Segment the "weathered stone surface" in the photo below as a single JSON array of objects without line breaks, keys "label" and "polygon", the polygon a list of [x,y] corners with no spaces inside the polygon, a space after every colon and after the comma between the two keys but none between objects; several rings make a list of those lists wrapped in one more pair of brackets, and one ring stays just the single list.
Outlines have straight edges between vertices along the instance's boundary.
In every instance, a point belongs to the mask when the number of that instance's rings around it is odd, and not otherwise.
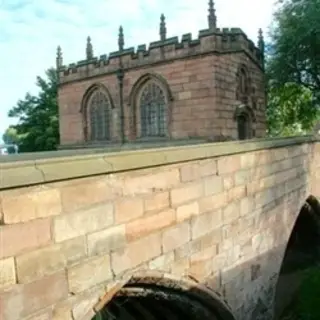
[{"label": "weathered stone surface", "polygon": [[148,262],[154,258],[161,255],[161,239],[160,234],[154,234],[138,240],[129,244],[125,249],[118,250],[111,254],[111,258],[112,268],[113,272],[117,275],[121,273],[126,270],[133,268],[144,262]]},{"label": "weathered stone surface", "polygon": [[132,198],[122,199],[116,202],[115,209],[115,218],[117,223],[122,223],[138,218],[142,216],[144,212],[143,200],[139,198],[135,197],[137,198]]},{"label": "weathered stone surface", "polygon": [[73,263],[85,258],[86,254],[86,243],[84,237],[79,237],[57,244],[45,247],[16,257],[17,273],[19,283],[26,283],[58,271],[64,268],[69,264]]},{"label": "weathered stone surface", "polygon": [[55,241],[59,242],[64,241],[68,239],[75,238],[96,231],[101,230],[111,225],[114,221],[114,209],[113,204],[109,203],[102,205],[96,206],[89,209],[78,211],[72,213],[66,214],[59,216],[54,219],[54,225],[53,232]]},{"label": "weathered stone surface", "polygon": [[199,214],[199,205],[197,201],[196,201],[177,207],[176,211],[177,221],[178,223],[191,218],[191,217]]},{"label": "weathered stone surface", "polygon": [[179,247],[184,244],[191,240],[190,233],[190,224],[186,222],[185,223],[181,223],[163,232],[162,241],[162,247],[164,252],[167,252]]},{"label": "weathered stone surface", "polygon": [[152,195],[145,200],[144,204],[144,208],[146,212],[151,211],[161,210],[169,207],[170,203],[169,192],[160,192],[162,193],[157,193]]},{"label": "weathered stone surface", "polygon": [[201,197],[203,193],[203,185],[199,183],[198,183],[187,185],[185,186],[177,189],[173,189],[171,192],[171,204],[174,206],[179,205],[192,200],[197,199]]},{"label": "weathered stone surface", "polygon": [[[114,154],[109,166],[117,159],[117,169],[126,164],[132,165],[131,170],[31,187],[2,190],[0,196],[0,211],[9,213],[7,223],[0,222],[0,318],[11,320],[73,320],[90,320],[93,312],[92,307],[116,281],[125,281],[138,272],[146,275],[151,270],[174,274],[180,277],[191,276],[201,283],[210,283],[213,289],[224,293],[228,303],[238,309],[234,313],[241,318],[258,314],[260,309],[255,307],[260,299],[266,305],[271,305],[272,295],[267,287],[271,285],[275,289],[275,282],[271,281],[279,272],[285,248],[300,210],[309,194],[318,190],[315,185],[319,179],[320,158],[304,154],[303,148],[295,149],[300,140],[280,139],[275,142],[264,140],[263,147],[275,144],[277,148],[258,151],[260,142],[241,142],[236,149],[235,143],[210,144],[193,147],[165,149],[162,155],[158,151],[130,152],[121,160],[122,155]],[[149,160],[158,166],[139,170],[137,158],[143,167]],[[56,205],[55,191],[61,195],[62,208]],[[42,199],[32,198],[43,191],[49,192]],[[11,200],[21,195],[21,208]],[[75,186],[79,186],[79,192],[84,192],[84,199],[77,195]],[[171,164],[163,166],[157,164],[165,160]],[[218,150],[224,150],[221,157],[216,157]],[[39,211],[39,206],[44,208],[52,203],[52,207]],[[241,153],[247,145],[247,153]],[[8,202],[3,207],[3,199]]]},{"label": "weathered stone surface", "polygon": [[192,239],[196,239],[211,232],[212,230],[221,225],[221,221],[222,221],[221,217],[222,215],[221,210],[218,210],[211,213],[208,213],[200,215],[194,218],[191,225],[191,233]]},{"label": "weathered stone surface", "polygon": [[79,293],[94,286],[106,281],[111,280],[112,276],[109,254],[101,257],[96,257],[92,259],[84,261],[82,263],[68,269],[68,277],[69,291],[74,294]]},{"label": "weathered stone surface", "polygon": [[63,271],[58,273],[45,277],[33,282],[15,287],[11,289],[0,293],[0,300],[1,304],[0,315],[7,320],[20,320],[40,310],[50,306],[68,297],[68,288],[67,284],[66,273]]},{"label": "weathered stone surface", "polygon": [[8,259],[4,259],[0,260],[0,288],[15,284],[16,282],[16,276],[15,267],[14,258],[6,258]]},{"label": "weathered stone surface", "polygon": [[[4,214],[4,224],[10,224],[24,222],[35,219],[39,218],[43,218],[60,214],[62,210],[60,194],[60,190],[56,188],[36,188],[29,190],[27,187],[26,190],[16,191],[11,195],[8,193],[3,195],[2,200],[2,207]],[[28,208],[27,213],[20,208]]]},{"label": "weathered stone surface", "polygon": [[157,232],[174,224],[175,222],[175,209],[168,209],[152,215],[146,216],[142,218],[135,220],[126,224],[126,238],[130,241],[144,237],[150,233]]},{"label": "weathered stone surface", "polygon": [[9,225],[4,225],[0,226],[0,238],[1,242],[0,249],[0,259],[4,257],[14,256],[26,251],[47,245],[51,242],[51,223],[50,219],[40,219],[36,220],[19,224]]},{"label": "weathered stone surface", "polygon": [[114,190],[108,186],[106,181],[103,179],[83,179],[83,181],[80,180],[72,184],[65,186],[61,188],[61,193],[63,209],[67,212],[72,212],[76,210],[95,205],[105,202],[113,198]]},{"label": "weathered stone surface", "polygon": [[105,253],[109,253],[111,251],[124,247],[126,243],[125,225],[117,225],[119,226],[110,227],[104,230],[92,233],[87,236],[88,248],[88,254],[93,255]]}]

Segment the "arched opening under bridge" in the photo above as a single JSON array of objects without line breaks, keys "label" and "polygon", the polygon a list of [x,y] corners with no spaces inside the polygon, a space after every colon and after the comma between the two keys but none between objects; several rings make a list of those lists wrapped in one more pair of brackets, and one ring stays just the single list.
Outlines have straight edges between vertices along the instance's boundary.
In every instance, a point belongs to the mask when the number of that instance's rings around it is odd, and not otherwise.
[{"label": "arched opening under bridge", "polygon": [[275,319],[291,304],[293,298],[298,291],[306,271],[319,265],[320,267],[320,202],[313,196],[309,196],[300,211],[293,228],[287,245],[281,266],[280,272],[276,289],[275,300]]},{"label": "arched opening under bridge", "polygon": [[126,320],[190,320],[236,320],[229,308],[222,298],[206,287],[195,282],[187,280],[176,280],[171,278],[148,276],[142,277],[133,277],[118,291],[112,297],[97,313],[93,320],[117,319]]}]

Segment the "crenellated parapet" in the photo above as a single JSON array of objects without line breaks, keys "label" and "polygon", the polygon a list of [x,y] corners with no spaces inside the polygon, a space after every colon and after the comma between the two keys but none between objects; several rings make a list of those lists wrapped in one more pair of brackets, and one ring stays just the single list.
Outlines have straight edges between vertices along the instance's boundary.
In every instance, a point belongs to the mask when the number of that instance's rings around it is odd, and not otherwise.
[{"label": "crenellated parapet", "polygon": [[181,39],[177,37],[166,38],[166,31],[165,18],[162,13],[160,20],[160,40],[151,42],[148,48],[146,44],[140,45],[136,48],[132,47],[128,48],[124,48],[124,35],[122,26],[119,30],[118,45],[118,50],[110,53],[99,56],[93,56],[93,50],[90,37],[87,42],[86,59],[67,65],[63,65],[61,49],[59,46],[57,61],[57,67],[61,84],[63,83],[116,72],[120,67],[126,70],[149,65],[161,63],[165,63],[171,60],[187,58],[193,56],[214,53],[221,53],[244,52],[258,65],[262,68],[264,64],[263,43],[262,33],[260,31],[258,47],[246,35],[240,28],[223,28],[221,29],[216,27],[216,19],[213,1],[209,1],[208,29],[200,30],[197,39],[192,39],[191,33],[182,35]]}]

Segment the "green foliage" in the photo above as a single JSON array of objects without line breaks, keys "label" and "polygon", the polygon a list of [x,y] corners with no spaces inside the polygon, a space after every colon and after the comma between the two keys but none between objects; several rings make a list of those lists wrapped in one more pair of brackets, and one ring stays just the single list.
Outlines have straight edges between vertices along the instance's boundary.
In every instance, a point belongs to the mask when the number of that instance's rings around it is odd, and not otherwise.
[{"label": "green foliage", "polygon": [[6,130],[2,137],[2,141],[3,140],[5,144],[19,144],[19,137],[17,133],[17,131],[13,126],[9,126]]},{"label": "green foliage", "polygon": [[270,136],[284,136],[301,135],[309,133],[313,128],[316,121],[320,119],[319,115],[320,115],[318,106],[311,90],[301,85],[294,83],[286,83],[285,85],[270,87],[268,94],[268,106],[267,110],[268,128],[268,132]]},{"label": "green foliage", "polygon": [[320,59],[319,55],[320,43],[320,0],[285,0],[275,14],[274,19],[274,26],[271,31],[272,47],[272,56],[268,63],[268,70],[271,77],[276,84],[284,84],[288,82],[293,82],[304,86],[312,90],[320,91]]},{"label": "green foliage", "polygon": [[20,152],[30,152],[55,150],[59,142],[59,124],[57,98],[57,75],[55,69],[50,69],[46,71],[47,80],[37,76],[37,81],[36,83],[40,90],[40,91],[37,97],[27,93],[24,100],[19,100],[16,106],[9,111],[8,116],[19,119],[19,124],[9,127],[4,136],[7,139],[15,139],[15,143],[18,143]]},{"label": "green foliage", "polygon": [[284,315],[282,315],[281,320],[320,320],[320,310],[319,306],[320,298],[320,269],[319,265],[315,267],[305,271],[304,279],[300,288],[297,296],[294,300],[290,307],[286,311]]},{"label": "green foliage", "polygon": [[310,130],[319,116],[318,109],[320,102],[320,0],[285,0],[279,2],[280,6],[274,16],[274,22],[271,31],[271,41],[270,50],[267,55],[266,68],[269,87],[268,94],[268,109],[267,113],[268,117],[269,131],[269,135],[282,135],[303,134]]},{"label": "green foliage", "polygon": [[295,308],[297,313],[300,317],[300,319],[316,320],[320,320],[320,310],[319,306],[320,298],[320,270],[319,265],[313,269],[309,270],[306,274],[306,278],[301,287],[298,298],[298,302]]}]

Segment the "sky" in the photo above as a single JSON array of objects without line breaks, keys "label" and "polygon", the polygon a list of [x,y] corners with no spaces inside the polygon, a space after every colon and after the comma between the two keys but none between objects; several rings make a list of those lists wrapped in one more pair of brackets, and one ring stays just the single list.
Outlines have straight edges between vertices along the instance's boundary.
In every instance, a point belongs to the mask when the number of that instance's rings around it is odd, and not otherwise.
[{"label": "sky", "polygon": [[[117,50],[117,38],[119,25],[123,25],[125,38],[125,48],[142,44],[146,44],[159,39],[159,25],[161,12],[165,14],[167,26],[167,37],[180,36],[190,31],[195,39],[199,30],[207,28],[207,18],[208,0],[83,0],[0,0],[0,91],[1,95],[0,116],[0,136],[10,124],[15,124],[17,120],[8,118],[7,113],[28,92],[37,94],[35,82],[38,75],[43,76],[46,69],[55,66],[56,49],[59,44],[62,48],[64,64],[76,62],[85,58],[86,37],[90,34],[95,55],[107,54]],[[215,4],[218,27],[239,27],[256,43],[258,28],[261,28],[267,32],[272,16],[274,0],[215,0]]]}]

